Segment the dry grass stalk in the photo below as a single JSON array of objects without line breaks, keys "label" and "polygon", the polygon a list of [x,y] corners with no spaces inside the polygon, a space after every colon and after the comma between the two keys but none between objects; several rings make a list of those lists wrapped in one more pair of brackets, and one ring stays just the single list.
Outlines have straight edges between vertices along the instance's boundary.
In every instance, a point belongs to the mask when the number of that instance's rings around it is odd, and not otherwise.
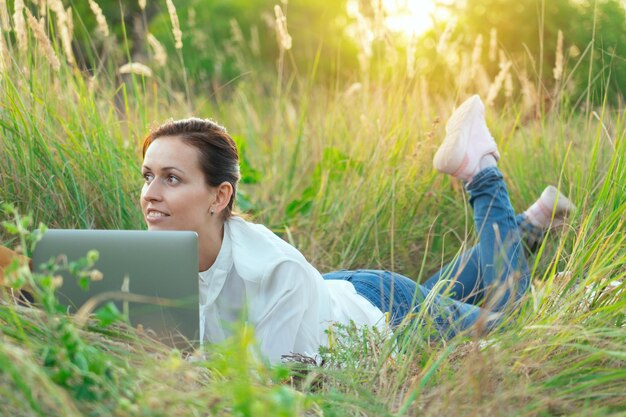
[{"label": "dry grass stalk", "polygon": [[73,22],[73,16],[71,7],[66,8],[66,17],[67,31],[69,35],[70,41],[71,42],[74,27]]},{"label": "dry grass stalk", "polygon": [[69,29],[67,25],[64,25],[60,32],[61,38],[61,42],[67,59],[70,64],[75,64],[75,59],[72,47],[72,37],[71,33],[72,33]]},{"label": "dry grass stalk", "polygon": [[371,9],[373,13],[374,18],[372,24],[375,39],[384,39],[386,30],[385,17],[385,8],[382,0],[371,0]]},{"label": "dry grass stalk", "polygon": [[175,6],[171,0],[166,0],[166,4],[172,25],[172,30],[175,41],[175,49],[182,49],[183,45],[182,40],[182,31],[181,31],[178,17]]},{"label": "dry grass stalk", "polygon": [[375,35],[368,20],[361,12],[357,1],[348,2],[348,14],[356,20],[356,25],[351,26],[349,30],[354,38],[358,40],[360,48],[359,49],[358,57],[360,68],[365,72],[369,68],[370,60],[373,54],[372,44],[375,38]]},{"label": "dry grass stalk", "polygon": [[[464,51],[454,52],[456,56],[454,61],[447,60],[449,67],[450,71],[455,73],[456,75],[453,81],[459,91],[465,91],[471,79],[471,71],[467,70],[471,67],[470,61],[471,62],[470,54]],[[458,68],[455,68],[451,65],[454,65]]]},{"label": "dry grass stalk", "polygon": [[488,57],[491,62],[493,62],[496,60],[497,52],[497,30],[494,26],[490,31],[489,55]]},{"label": "dry grass stalk", "polygon": [[25,8],[23,0],[15,0],[14,6],[14,10],[13,18],[18,47],[19,51],[26,51],[28,46],[28,38],[26,30],[26,25],[23,13]]},{"label": "dry grass stalk", "polygon": [[537,105],[538,101],[538,95],[535,87],[529,79],[527,74],[525,70],[523,70],[518,77],[520,82],[521,89],[522,95],[522,100],[523,106],[525,110],[529,110],[533,108]]},{"label": "dry grass stalk", "polygon": [[511,61],[507,60],[503,52],[501,51],[500,61],[499,66],[500,66],[500,70],[491,85],[488,92],[486,100],[486,105],[492,106],[494,103],[502,87],[512,65]]},{"label": "dry grass stalk", "polygon": [[231,34],[235,43],[239,44],[240,45],[244,45],[245,43],[245,39],[242,32],[241,28],[236,20],[237,19],[230,19],[229,24],[230,24]]},{"label": "dry grass stalk", "polygon": [[430,112],[430,103],[428,87],[428,83],[425,76],[423,74],[420,78],[419,88],[420,94],[421,108],[421,112],[427,114]]},{"label": "dry grass stalk", "polygon": [[445,53],[449,41],[456,25],[456,23],[453,19],[449,19],[447,23],[443,33],[440,38],[436,48],[437,53],[440,54]]},{"label": "dry grass stalk", "polygon": [[553,75],[555,80],[557,81],[561,80],[563,73],[563,32],[559,29],[557,39],[557,47],[555,61],[555,66],[553,70]]},{"label": "dry grass stalk", "polygon": [[67,59],[70,64],[75,64],[75,60],[72,47],[73,19],[67,15],[71,15],[71,10],[69,7],[67,12],[60,0],[52,0],[48,2],[50,9],[52,9],[56,16],[56,23],[57,31],[60,35],[62,47]]},{"label": "dry grass stalk", "polygon": [[513,80],[511,72],[507,72],[504,83],[504,94],[507,99],[511,99],[513,95],[514,88],[513,84]]},{"label": "dry grass stalk", "polygon": [[135,62],[131,62],[124,65],[119,68],[118,71],[119,74],[133,74],[147,77],[151,77],[153,73],[151,69],[147,66],[143,64]]},{"label": "dry grass stalk", "polygon": [[51,10],[56,14],[57,18],[57,27],[59,31],[63,25],[64,27],[67,23],[67,17],[66,12],[61,0],[50,0],[48,4]]},{"label": "dry grass stalk", "polygon": [[55,71],[60,70],[60,62],[49,39],[44,30],[43,21],[40,23],[32,14],[29,9],[25,8],[25,10],[27,16],[28,24],[36,39],[39,46],[40,50],[46,59]]},{"label": "dry grass stalk", "polygon": [[94,76],[88,77],[87,78],[87,87],[89,92],[92,93],[97,89],[99,85],[98,80],[95,75]]},{"label": "dry grass stalk", "polygon": [[362,90],[362,84],[357,82],[350,85],[349,88],[344,91],[343,96],[345,98],[349,98],[356,94],[357,93]]},{"label": "dry grass stalk", "polygon": [[165,65],[167,61],[167,55],[165,49],[155,36],[148,32],[147,40],[152,49],[153,49],[155,62],[161,67]]},{"label": "dry grass stalk", "polygon": [[[38,3],[38,12],[41,19],[47,15],[47,0],[39,0]],[[32,1],[35,2],[35,0]]]},{"label": "dry grass stalk", "polygon": [[483,39],[482,34],[479,34],[476,39],[473,50],[471,60],[471,69],[470,73],[472,78],[476,75],[479,67],[482,53]]},{"label": "dry grass stalk", "polygon": [[7,8],[6,1],[7,0],[0,0],[0,27],[1,25],[3,31],[7,32],[10,31],[10,20]]},{"label": "dry grass stalk", "polygon": [[[4,37],[2,34],[2,30],[0,30],[0,73],[4,73],[6,70],[7,65],[8,61],[8,51],[5,42]],[[0,29],[4,29],[3,25]],[[1,148],[0,151],[1,153]]]},{"label": "dry grass stalk", "polygon": [[138,0],[138,4],[141,10],[144,11],[146,6],[146,0]]},{"label": "dry grass stalk", "polygon": [[287,29],[287,19],[279,5],[275,5],[274,8],[276,23],[276,28],[280,47],[284,50],[290,50],[292,46],[292,39]]},{"label": "dry grass stalk", "polygon": [[108,37],[109,31],[108,25],[105,17],[103,14],[102,10],[98,4],[93,0],[89,0],[89,5],[96,18],[97,24],[97,31],[100,32],[103,37]]},{"label": "dry grass stalk", "polygon": [[417,38],[414,34],[409,40],[408,45],[407,43],[406,61],[407,75],[409,79],[413,79],[416,74],[415,62],[415,58],[417,43]]},{"label": "dry grass stalk", "polygon": [[250,30],[250,49],[252,52],[254,56],[260,56],[260,40],[258,28],[255,24]]}]

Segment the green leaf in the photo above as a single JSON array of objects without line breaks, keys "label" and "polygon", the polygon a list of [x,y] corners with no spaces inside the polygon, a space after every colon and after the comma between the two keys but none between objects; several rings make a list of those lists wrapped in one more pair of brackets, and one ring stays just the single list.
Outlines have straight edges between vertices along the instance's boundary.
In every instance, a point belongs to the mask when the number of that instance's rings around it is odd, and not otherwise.
[{"label": "green leaf", "polygon": [[101,326],[105,327],[115,322],[125,320],[125,316],[121,313],[113,302],[109,302],[102,307],[96,311],[95,316]]},{"label": "green leaf", "polygon": [[89,289],[89,286],[90,280],[88,276],[85,276],[83,275],[78,278],[78,283],[81,288],[86,291],[90,290]]}]

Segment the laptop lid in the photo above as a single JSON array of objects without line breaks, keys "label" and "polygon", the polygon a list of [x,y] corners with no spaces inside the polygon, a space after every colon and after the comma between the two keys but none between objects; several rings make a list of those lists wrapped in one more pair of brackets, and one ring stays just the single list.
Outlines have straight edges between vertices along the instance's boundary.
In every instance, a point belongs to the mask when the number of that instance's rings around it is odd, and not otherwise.
[{"label": "laptop lid", "polygon": [[[61,260],[64,255],[69,263],[85,257],[89,250],[98,250],[99,257],[93,268],[103,273],[102,280],[90,281],[88,292],[79,286],[77,278],[63,271],[63,284],[57,291],[60,302],[68,307],[70,312],[74,313],[89,300],[100,294],[103,299],[100,305],[113,300],[120,311],[127,313],[131,324],[136,327],[140,325],[154,337],[171,346],[190,347],[184,338],[197,345],[199,329],[199,293],[197,233],[187,231],[86,230],[49,229],[38,243],[33,254],[33,268],[38,272],[42,272],[42,265],[52,259]],[[104,292],[129,292],[128,300],[115,300]]]}]

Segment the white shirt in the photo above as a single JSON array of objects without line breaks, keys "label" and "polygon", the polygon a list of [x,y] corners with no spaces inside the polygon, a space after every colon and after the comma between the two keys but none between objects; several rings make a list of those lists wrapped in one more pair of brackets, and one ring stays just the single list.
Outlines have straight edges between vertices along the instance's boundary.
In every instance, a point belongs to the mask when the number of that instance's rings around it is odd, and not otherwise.
[{"label": "white shirt", "polygon": [[242,319],[253,326],[263,354],[273,362],[279,362],[282,355],[296,353],[314,357],[320,346],[328,346],[328,335],[324,332],[334,323],[376,326],[383,330],[385,326],[384,313],[356,292],[353,285],[349,281],[333,280],[325,281],[317,270],[309,264],[299,251],[281,239],[264,226],[247,222],[237,216],[225,221],[222,245],[215,262],[209,269],[200,273],[200,339],[215,343],[220,342],[232,334],[233,325]]}]

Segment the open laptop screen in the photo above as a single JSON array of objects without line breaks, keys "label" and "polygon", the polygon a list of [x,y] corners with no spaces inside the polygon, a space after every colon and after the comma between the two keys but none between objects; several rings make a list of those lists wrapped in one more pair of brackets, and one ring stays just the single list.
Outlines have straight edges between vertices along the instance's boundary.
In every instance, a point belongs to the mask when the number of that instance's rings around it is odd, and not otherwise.
[{"label": "open laptop screen", "polygon": [[181,345],[181,335],[191,342],[197,342],[199,327],[198,284],[198,260],[197,237],[195,232],[181,231],[71,230],[51,229],[46,232],[33,253],[33,266],[36,272],[41,272],[41,265],[60,256],[65,256],[69,262],[85,257],[88,251],[93,249],[99,251],[99,258],[94,267],[104,275],[99,281],[90,281],[89,290],[85,291],[78,284],[77,278],[63,272],[63,284],[57,291],[61,303],[68,306],[70,312],[75,312],[87,301],[98,294],[123,291],[144,297],[135,297],[137,301],[114,301],[120,310],[127,312],[132,326],[142,325],[147,331],[153,331],[158,338],[165,343],[175,346]]}]

